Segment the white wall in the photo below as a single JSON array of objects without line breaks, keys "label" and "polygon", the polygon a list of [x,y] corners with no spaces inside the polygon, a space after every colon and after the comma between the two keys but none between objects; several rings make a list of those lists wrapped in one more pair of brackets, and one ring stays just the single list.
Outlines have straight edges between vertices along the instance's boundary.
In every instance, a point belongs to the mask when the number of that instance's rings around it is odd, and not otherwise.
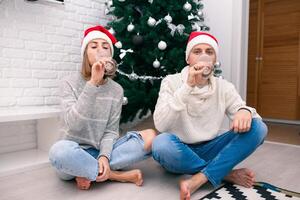
[{"label": "white wall", "polygon": [[246,94],[247,51],[248,39],[248,14],[249,0],[203,0],[204,6],[205,22],[210,28],[210,32],[217,37],[220,47],[220,61],[222,65],[223,74],[224,78],[234,83],[237,89],[240,93],[243,98],[245,98]]},{"label": "white wall", "polygon": [[[37,2],[27,2],[23,0],[0,0],[0,107],[14,107],[27,106],[54,105],[58,104],[58,89],[59,79],[64,76],[77,70],[81,67],[80,50],[81,40],[84,29],[95,24],[105,24],[107,19],[104,16],[104,0],[65,0],[64,5],[55,3],[44,3],[40,0]],[[0,154],[19,150],[35,148],[37,147],[36,121],[20,121],[22,122],[0,123]]]},{"label": "white wall", "polygon": [[29,2],[22,0],[3,0],[0,4],[0,103],[0,107],[4,107],[46,105],[54,105],[58,103],[57,93],[58,81],[62,76],[79,69],[81,65],[80,50],[81,41],[83,30],[89,26],[101,23],[105,24],[104,9],[104,0],[65,0],[65,4],[51,3],[44,3],[40,0],[36,2]]}]

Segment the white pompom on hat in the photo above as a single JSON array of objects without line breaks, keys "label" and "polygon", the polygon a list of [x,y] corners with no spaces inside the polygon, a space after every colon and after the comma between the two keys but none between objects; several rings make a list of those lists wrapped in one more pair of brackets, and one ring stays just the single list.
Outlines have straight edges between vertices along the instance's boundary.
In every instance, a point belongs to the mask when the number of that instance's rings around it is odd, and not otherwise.
[{"label": "white pompom on hat", "polygon": [[217,39],[212,35],[204,32],[192,32],[189,37],[186,49],[186,61],[187,61],[191,50],[192,50],[194,46],[200,44],[204,43],[210,45],[214,50],[216,54],[216,58],[218,59],[219,46],[218,43]]},{"label": "white pompom on hat", "polygon": [[113,46],[117,41],[117,40],[108,30],[101,26],[96,26],[88,28],[84,33],[84,36],[81,47],[81,56],[83,57],[85,50],[89,42],[95,39],[102,39],[106,40],[109,44],[111,49],[112,55],[113,57],[114,51],[114,46]]}]

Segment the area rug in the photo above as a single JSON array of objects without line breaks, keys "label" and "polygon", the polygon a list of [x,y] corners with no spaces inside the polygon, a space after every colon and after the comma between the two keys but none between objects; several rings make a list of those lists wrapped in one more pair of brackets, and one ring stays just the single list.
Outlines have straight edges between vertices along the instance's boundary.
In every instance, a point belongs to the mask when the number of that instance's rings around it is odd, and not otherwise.
[{"label": "area rug", "polygon": [[296,192],[289,191],[281,188],[279,188],[270,184],[262,182],[256,182],[252,188],[247,188],[229,183],[226,183],[220,187],[205,196],[198,200],[220,200],[218,199],[225,200],[300,200],[300,193]]}]

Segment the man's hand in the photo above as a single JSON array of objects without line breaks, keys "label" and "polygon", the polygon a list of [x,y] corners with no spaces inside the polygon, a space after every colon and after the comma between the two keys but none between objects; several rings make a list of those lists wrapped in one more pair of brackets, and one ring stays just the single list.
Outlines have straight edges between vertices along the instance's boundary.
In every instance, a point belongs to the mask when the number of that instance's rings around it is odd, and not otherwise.
[{"label": "man's hand", "polygon": [[252,117],[252,115],[248,110],[244,109],[240,109],[235,115],[231,125],[230,130],[232,130],[237,133],[240,133],[249,131],[251,127]]}]

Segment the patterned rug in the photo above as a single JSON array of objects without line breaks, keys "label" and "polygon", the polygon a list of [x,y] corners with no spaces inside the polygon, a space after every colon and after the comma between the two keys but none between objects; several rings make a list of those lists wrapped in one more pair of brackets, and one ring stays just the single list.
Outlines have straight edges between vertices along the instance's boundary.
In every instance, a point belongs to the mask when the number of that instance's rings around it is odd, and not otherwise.
[{"label": "patterned rug", "polygon": [[300,200],[300,193],[290,191],[279,188],[267,183],[261,182],[256,182],[254,186],[251,188],[247,188],[229,183],[226,183],[199,200],[220,200],[218,199],[225,200]]}]

